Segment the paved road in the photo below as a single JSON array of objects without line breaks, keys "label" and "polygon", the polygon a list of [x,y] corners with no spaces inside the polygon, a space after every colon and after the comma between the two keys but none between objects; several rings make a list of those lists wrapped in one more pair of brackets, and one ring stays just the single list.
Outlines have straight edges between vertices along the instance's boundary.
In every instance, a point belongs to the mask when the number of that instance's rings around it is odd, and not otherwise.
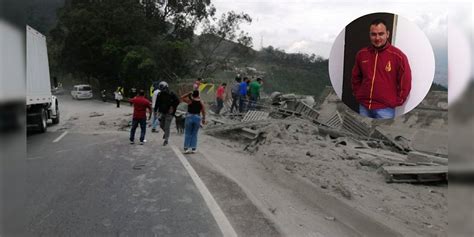
[{"label": "paved road", "polygon": [[[249,199],[240,187],[215,169],[201,153],[185,156],[178,151],[183,138],[172,130],[171,146],[162,147],[162,133],[155,134],[147,132],[145,145],[128,145],[128,132],[120,129],[120,124],[130,119],[131,108],[126,104],[116,109],[114,104],[93,100],[78,101],[72,99],[67,95],[60,96],[61,121],[59,125],[50,126],[45,134],[30,133],[27,139],[27,202],[28,232],[38,236],[214,236],[281,236],[277,228]],[[97,112],[105,114],[96,118],[89,115]]]},{"label": "paved road", "polygon": [[53,143],[61,134],[61,132],[51,132],[44,134],[36,134],[28,137],[27,184],[27,201],[28,231],[34,235],[51,236],[95,236],[99,235],[130,236],[222,236],[221,232],[202,196],[185,169],[170,147],[162,148],[157,152],[150,146],[130,145],[123,142],[127,140],[127,134],[121,132],[96,135],[70,132],[57,142]]}]

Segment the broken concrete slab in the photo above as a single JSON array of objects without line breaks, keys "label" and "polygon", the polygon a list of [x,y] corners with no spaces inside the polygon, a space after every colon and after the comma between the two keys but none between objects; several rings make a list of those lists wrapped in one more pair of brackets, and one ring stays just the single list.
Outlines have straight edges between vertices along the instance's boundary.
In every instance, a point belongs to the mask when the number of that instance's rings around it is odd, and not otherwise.
[{"label": "broken concrete slab", "polygon": [[261,133],[260,131],[249,128],[242,128],[241,131],[242,136],[248,139],[252,139],[251,140],[258,138],[258,137]]},{"label": "broken concrete slab", "polygon": [[421,152],[417,151],[412,151],[408,153],[407,157],[407,161],[410,162],[416,163],[423,162],[433,163],[445,165],[448,165],[448,159],[446,158],[439,157]]},{"label": "broken concrete slab", "polygon": [[334,140],[336,146],[337,146],[341,145],[346,146],[352,149],[358,149],[363,148],[370,149],[370,148],[366,142],[362,140],[357,140],[350,137],[339,137]]},{"label": "broken concrete slab", "polygon": [[407,162],[407,157],[408,156],[397,153],[381,149],[357,149],[356,151],[363,154],[366,154],[386,160],[392,163],[400,163]]},{"label": "broken concrete slab", "polygon": [[395,138],[383,129],[380,127],[376,127],[375,130],[375,134],[373,134],[377,137],[379,137],[389,141],[402,152],[406,152],[410,151],[400,142],[396,140],[395,139]]},{"label": "broken concrete slab", "polygon": [[447,181],[448,170],[448,166],[386,166],[382,168],[385,176],[386,182],[390,183],[393,182],[404,182],[413,183],[432,182]]}]

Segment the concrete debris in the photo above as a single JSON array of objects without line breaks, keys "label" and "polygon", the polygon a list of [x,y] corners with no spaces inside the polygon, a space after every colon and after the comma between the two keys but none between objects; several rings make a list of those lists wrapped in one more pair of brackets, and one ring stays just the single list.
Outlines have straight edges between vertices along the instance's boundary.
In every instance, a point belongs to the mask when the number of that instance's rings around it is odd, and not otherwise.
[{"label": "concrete debris", "polygon": [[93,112],[88,116],[91,117],[97,117],[104,116],[104,113]]},{"label": "concrete debris", "polygon": [[339,137],[335,139],[334,142],[336,146],[343,145],[341,146],[346,146],[352,149],[362,149],[367,148],[365,149],[370,149],[369,145],[364,141],[362,140],[357,140],[350,137]]},{"label": "concrete debris", "polygon": [[421,152],[416,151],[412,151],[408,153],[407,160],[408,162],[419,163],[432,163],[444,165],[448,165],[448,159],[446,158],[439,157]]},{"label": "concrete debris", "polygon": [[144,166],[145,168],[145,164],[136,164],[131,168],[135,170],[141,170]]},{"label": "concrete debris", "polygon": [[125,119],[120,119],[117,125],[119,127],[118,129],[122,131],[127,130],[130,126],[131,128],[131,121],[129,121]]},{"label": "concrete debris", "polygon": [[337,182],[336,187],[335,185],[335,190],[340,193],[343,197],[349,200],[352,199],[352,195],[351,191],[340,182]]},{"label": "concrete debris", "polygon": [[[447,126],[444,118],[438,119],[434,110],[415,111],[394,120],[380,121],[372,121],[364,118],[351,111],[331,92],[325,100],[318,101],[313,108],[319,115],[312,118],[305,117],[301,110],[297,112],[298,104],[305,104],[294,97],[285,101],[279,100],[260,103],[257,111],[269,113],[268,119],[246,122],[242,122],[243,114],[225,114],[215,118],[203,131],[208,135],[225,137],[227,143],[236,144],[232,149],[240,153],[244,149],[251,159],[263,165],[265,170],[276,175],[291,176],[312,184],[319,192],[374,213],[378,212],[375,219],[386,216],[409,222],[395,224],[416,230],[428,215],[434,226],[431,230],[423,226],[428,235],[437,235],[438,229],[446,227],[446,219],[447,165],[446,150],[442,146],[443,137],[439,136]],[[423,184],[417,185],[396,184],[401,182]],[[404,237],[416,235],[412,233],[403,233]],[[244,138],[244,131],[253,139]],[[436,144],[439,148],[432,149],[432,144]],[[322,215],[329,221],[336,220]],[[436,142],[429,142],[431,138],[436,138]],[[426,115],[430,116],[429,120],[422,117]],[[272,97],[279,97],[277,93]],[[422,147],[416,143],[423,143]],[[436,182],[436,186],[429,183]]]},{"label": "concrete debris", "polygon": [[377,169],[381,167],[386,164],[387,164],[387,162],[379,158],[375,157],[368,156],[364,156],[360,161],[359,159],[359,163],[361,166],[365,166]]},{"label": "concrete debris", "polygon": [[394,182],[422,183],[423,182],[443,182],[447,181],[448,166],[388,166],[382,168],[387,182],[389,183]]},{"label": "concrete debris", "polygon": [[331,221],[335,221],[335,217],[330,216],[326,216],[325,219]]},{"label": "concrete debris", "polygon": [[[249,111],[240,117],[233,114],[225,114],[211,119],[212,124],[205,128],[205,133],[209,135],[217,135],[249,139],[251,141],[243,149],[252,153],[258,152],[260,146],[272,144],[290,145],[311,144],[317,149],[333,149],[336,154],[322,159],[327,161],[343,160],[347,162],[355,162],[353,166],[366,171],[376,170],[382,167],[393,167],[403,165],[403,167],[436,166],[447,164],[447,159],[415,151],[412,145],[413,141],[404,135],[393,135],[377,124],[388,124],[379,122],[370,124],[352,111],[337,106],[336,111],[329,115],[320,116],[320,112],[314,108],[319,108],[326,113],[325,106],[335,101],[328,101],[334,92],[329,91],[326,98],[315,103],[313,97],[275,92],[271,94],[268,101],[263,100],[259,102],[256,110]],[[319,158],[321,151],[311,149],[301,154],[309,158]],[[340,192],[347,198],[351,197],[351,193],[343,188],[339,187]],[[285,169],[291,172],[295,171],[295,166],[286,164]],[[266,157],[272,156],[265,152]]]},{"label": "concrete debris", "polygon": [[380,127],[376,127],[378,128],[375,128],[375,132],[378,133],[377,136],[389,141],[397,148],[401,151],[405,153],[410,151],[411,148],[406,146],[405,143],[407,142],[403,141],[398,141],[402,139],[399,139],[397,140],[388,133],[381,128]]},{"label": "concrete debris", "polygon": [[276,208],[269,208],[269,210],[272,214],[276,214]]}]

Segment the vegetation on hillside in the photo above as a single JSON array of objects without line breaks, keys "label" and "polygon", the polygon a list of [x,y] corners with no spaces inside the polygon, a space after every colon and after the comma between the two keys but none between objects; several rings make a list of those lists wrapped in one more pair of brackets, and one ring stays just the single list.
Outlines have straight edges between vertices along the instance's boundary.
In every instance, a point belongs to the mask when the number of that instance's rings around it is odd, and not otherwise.
[{"label": "vegetation on hillside", "polygon": [[430,89],[430,91],[448,91],[448,88],[447,88],[440,84],[434,83],[433,83]]}]

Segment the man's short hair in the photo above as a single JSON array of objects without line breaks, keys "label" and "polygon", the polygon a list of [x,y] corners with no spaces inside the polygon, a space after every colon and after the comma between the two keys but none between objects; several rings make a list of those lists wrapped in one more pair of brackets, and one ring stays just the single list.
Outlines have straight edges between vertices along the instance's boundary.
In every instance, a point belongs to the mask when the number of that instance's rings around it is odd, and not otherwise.
[{"label": "man's short hair", "polygon": [[199,97],[199,91],[198,90],[194,90],[192,93],[192,97],[195,98]]},{"label": "man's short hair", "polygon": [[258,83],[259,82],[263,80],[261,78],[257,78]]},{"label": "man's short hair", "polygon": [[222,83],[222,86],[227,86],[227,83]]},{"label": "man's short hair", "polygon": [[197,78],[198,81],[202,81],[202,78],[200,77]]},{"label": "man's short hair", "polygon": [[142,89],[140,89],[138,94],[140,95],[138,96],[144,96],[145,95],[145,91]]},{"label": "man's short hair", "polygon": [[388,30],[386,21],[380,18],[377,18],[373,20],[370,24],[370,26],[374,25],[383,24],[386,28]]}]

